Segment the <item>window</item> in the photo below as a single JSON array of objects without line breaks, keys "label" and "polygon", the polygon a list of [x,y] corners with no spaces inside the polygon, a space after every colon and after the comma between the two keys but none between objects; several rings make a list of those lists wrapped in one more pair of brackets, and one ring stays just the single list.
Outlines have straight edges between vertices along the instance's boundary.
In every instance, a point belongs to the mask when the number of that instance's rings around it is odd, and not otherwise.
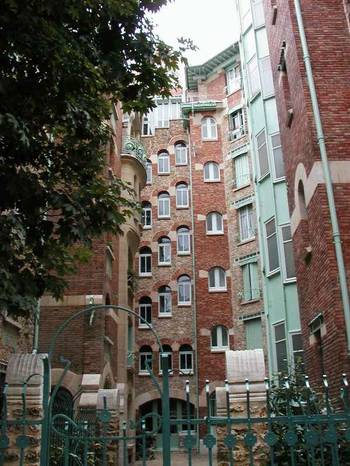
[{"label": "window", "polygon": [[239,3],[242,21],[242,31],[245,31],[250,24],[251,24],[252,18],[250,6],[250,0],[241,0]]},{"label": "window", "polygon": [[214,327],[211,332],[211,346],[212,350],[220,350],[229,349],[228,332],[227,328],[223,326],[219,325],[219,326]]},{"label": "window", "polygon": [[239,65],[238,65],[226,71],[227,92],[227,94],[230,94],[234,92],[239,89],[240,89],[240,69]]},{"label": "window", "polygon": [[234,185],[236,189],[246,185],[250,183],[250,174],[249,161],[248,154],[244,154],[234,158],[235,183]]},{"label": "window", "polygon": [[169,174],[170,172],[170,160],[169,153],[167,152],[161,152],[158,156],[158,174]]},{"label": "window", "polygon": [[177,253],[180,255],[185,255],[190,253],[190,230],[186,227],[180,227],[177,231]]},{"label": "window", "polygon": [[152,274],[152,252],[150,248],[146,247],[145,247],[140,250],[139,259],[139,275],[142,276],[151,276]]},{"label": "window", "polygon": [[190,305],[191,303],[191,281],[190,277],[186,275],[183,275],[179,277],[177,282],[178,286],[178,305]]},{"label": "window", "polygon": [[259,71],[257,57],[255,54],[252,59],[247,63],[248,79],[249,90],[250,96],[251,98],[255,96],[260,90],[260,84]]},{"label": "window", "polygon": [[162,286],[164,287],[159,288],[158,292],[159,300],[159,315],[162,316],[167,316],[171,315],[172,309],[171,289],[167,286]]},{"label": "window", "polygon": [[192,374],[193,372],[193,351],[191,346],[189,345],[181,345],[179,349],[179,367],[180,371],[184,374]]},{"label": "window", "polygon": [[171,242],[169,238],[167,237],[161,237],[158,241],[158,265],[170,265],[171,263]]},{"label": "window", "polygon": [[156,123],[158,128],[165,128],[169,127],[169,112],[170,108],[169,101],[163,100],[164,101],[157,102],[157,106],[155,109]]},{"label": "window", "polygon": [[256,141],[258,154],[259,168],[259,173],[260,177],[262,177],[269,173],[268,152],[266,141],[265,130],[261,131],[256,137]]},{"label": "window", "polygon": [[223,218],[221,214],[217,212],[211,212],[207,215],[206,220],[206,230],[208,235],[223,234]]},{"label": "window", "polygon": [[304,368],[304,355],[302,341],[302,337],[301,333],[294,333],[290,336],[292,336],[293,358],[294,365],[296,365],[299,370],[303,370]]},{"label": "window", "polygon": [[285,279],[294,279],[296,275],[295,270],[295,264],[294,260],[292,240],[291,229],[290,225],[281,226],[281,235],[283,250],[283,266]]},{"label": "window", "polygon": [[283,322],[278,324],[274,325],[275,345],[277,365],[278,372],[286,372],[288,368],[287,365],[287,350],[286,341],[285,326]]},{"label": "window", "polygon": [[152,208],[151,203],[147,202],[144,202],[142,203],[142,207],[141,222],[144,229],[148,229],[151,228],[152,224]]},{"label": "window", "polygon": [[168,369],[170,373],[173,369],[173,364],[172,349],[170,345],[162,345],[163,347],[163,353],[159,353],[159,372],[161,375],[163,371],[162,358],[162,354],[167,356],[168,362]]},{"label": "window", "polygon": [[244,135],[244,125],[243,112],[240,108],[240,110],[233,112],[229,114],[229,140],[232,141],[238,139],[242,136]]},{"label": "window", "polygon": [[265,21],[263,4],[263,0],[253,0],[252,3],[252,9],[253,15],[254,27],[257,28],[263,25],[264,25]]},{"label": "window", "polygon": [[154,135],[154,128],[153,113],[149,113],[149,114],[143,116],[142,121],[142,135],[145,136],[149,136]]},{"label": "window", "polygon": [[255,234],[255,228],[253,214],[253,209],[251,203],[238,209],[239,216],[240,236],[240,241],[246,241],[254,238]]},{"label": "window", "polygon": [[170,197],[168,193],[164,192],[159,194],[158,199],[158,218],[170,218]]},{"label": "window", "polygon": [[146,323],[150,324],[151,326],[152,322],[152,303],[151,298],[147,297],[142,297],[139,301],[139,316],[144,320],[143,322],[140,318],[139,321],[139,328],[149,328]]},{"label": "window", "polygon": [[263,348],[263,339],[261,322],[261,318],[252,318],[244,321],[245,334],[246,338],[246,350],[255,349],[259,349]]},{"label": "window", "polygon": [[220,267],[214,267],[210,269],[208,276],[209,280],[208,279],[209,285],[209,291],[226,291],[227,287],[226,282],[226,274],[225,270]]},{"label": "window", "polygon": [[175,144],[175,161],[176,165],[187,165],[187,148],[185,144],[180,142]]},{"label": "window", "polygon": [[201,127],[201,131],[202,139],[205,140],[217,139],[217,127],[216,120],[212,117],[206,117],[202,119]]},{"label": "window", "polygon": [[219,166],[217,163],[213,162],[206,162],[204,166],[204,181],[209,182],[215,182],[220,181],[220,171]]},{"label": "window", "polygon": [[186,183],[181,183],[176,186],[176,207],[179,208],[188,208],[189,204],[188,189],[188,187]]},{"label": "window", "polygon": [[146,180],[146,184],[151,184],[152,182],[152,162],[148,159],[146,162],[146,172],[147,176]]},{"label": "window", "polygon": [[274,165],[275,178],[277,179],[284,178],[285,175],[284,162],[281,144],[280,135],[279,133],[278,133],[271,136],[271,141],[273,157]]},{"label": "window", "polygon": [[277,238],[275,218],[272,219],[265,223],[266,241],[267,245],[268,259],[268,266],[269,268],[268,272],[273,272],[279,268],[279,262],[278,249]]},{"label": "window", "polygon": [[270,57],[268,56],[259,59],[260,67],[261,84],[264,98],[268,97],[274,94],[274,87],[272,71],[270,59]]},{"label": "window", "polygon": [[258,278],[258,268],[256,262],[252,262],[242,266],[243,284],[242,301],[245,302],[257,299],[260,297],[260,292]]},{"label": "window", "polygon": [[139,373],[144,374],[149,374],[149,370],[152,371],[153,356],[152,349],[150,346],[144,346],[140,347],[139,356]]}]

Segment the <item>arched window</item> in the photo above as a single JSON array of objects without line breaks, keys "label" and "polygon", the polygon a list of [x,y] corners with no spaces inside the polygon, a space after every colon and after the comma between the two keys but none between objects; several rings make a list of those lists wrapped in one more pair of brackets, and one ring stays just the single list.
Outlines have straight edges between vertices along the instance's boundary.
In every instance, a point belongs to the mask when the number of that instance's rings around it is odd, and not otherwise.
[{"label": "arched window", "polygon": [[177,282],[178,288],[178,305],[190,305],[191,303],[191,281],[190,277],[186,275],[183,275],[178,278]]},{"label": "arched window", "polygon": [[[167,355],[168,363],[168,369],[170,373],[173,369],[173,360],[172,349],[170,345],[162,345],[163,347],[163,354],[165,354]],[[163,371],[162,362],[162,353],[159,353],[159,363],[160,373],[161,375]]]},{"label": "arched window", "polygon": [[150,248],[148,247],[143,247],[145,248],[141,248],[139,255],[139,275],[142,276],[151,276],[152,274],[152,252]]},{"label": "arched window", "polygon": [[217,139],[217,125],[216,120],[212,117],[205,117],[202,119],[201,126],[201,131],[202,139],[205,140]]},{"label": "arched window", "polygon": [[229,349],[229,346],[228,331],[226,327],[221,325],[218,325],[213,328],[211,332],[211,346],[212,350],[222,350]]},{"label": "arched window", "polygon": [[148,229],[152,227],[152,206],[150,202],[143,202],[142,204],[141,223],[144,229]]},{"label": "arched window", "polygon": [[178,255],[185,255],[190,254],[190,249],[191,251],[190,244],[190,231],[188,227],[179,227],[177,231],[177,251]]},{"label": "arched window", "polygon": [[187,149],[186,145],[182,142],[179,142],[175,144],[175,159],[176,165],[187,165]]},{"label": "arched window", "polygon": [[171,242],[169,238],[167,237],[161,237],[158,241],[158,265],[170,265],[171,263]]},{"label": "arched window", "polygon": [[207,215],[206,220],[206,230],[208,235],[222,234],[223,232],[223,216],[218,212],[211,212]]},{"label": "arched window", "polygon": [[207,182],[216,182],[220,181],[220,171],[219,166],[217,163],[213,162],[206,162],[204,166],[204,181]]},{"label": "arched window", "polygon": [[208,276],[209,291],[226,291],[227,287],[226,282],[226,274],[224,269],[220,267],[214,267],[210,269]]},{"label": "arched window", "polygon": [[153,356],[152,349],[149,345],[145,345],[140,348],[139,355],[139,373],[144,374],[149,374],[149,370],[152,370]]},{"label": "arched window", "polygon": [[169,193],[165,192],[163,192],[158,195],[158,218],[170,218],[170,197]]},{"label": "arched window", "polygon": [[188,208],[189,206],[188,185],[185,183],[179,183],[176,187],[176,207],[179,208]]},{"label": "arched window", "polygon": [[166,286],[164,286],[159,288],[158,292],[159,304],[159,316],[171,316],[172,310],[172,300],[171,291],[170,287]]},{"label": "arched window", "polygon": [[151,298],[147,297],[142,297],[139,301],[139,315],[143,320],[139,319],[139,328],[148,328],[147,323],[151,325],[152,323],[152,302]]},{"label": "arched window", "polygon": [[147,159],[146,164],[146,172],[147,176],[146,181],[147,184],[151,184],[152,182],[152,164],[151,160]]},{"label": "arched window", "polygon": [[179,367],[180,371],[184,374],[193,374],[193,351],[191,346],[189,345],[181,345],[179,351]]},{"label": "arched window", "polygon": [[158,174],[169,174],[170,172],[170,160],[169,153],[165,151],[158,154]]}]

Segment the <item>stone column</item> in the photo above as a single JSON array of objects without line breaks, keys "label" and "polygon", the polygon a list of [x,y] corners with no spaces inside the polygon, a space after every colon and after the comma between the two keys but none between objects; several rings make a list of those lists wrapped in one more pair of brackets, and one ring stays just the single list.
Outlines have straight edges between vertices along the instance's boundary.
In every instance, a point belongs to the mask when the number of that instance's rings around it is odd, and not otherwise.
[{"label": "stone column", "polygon": [[[106,430],[101,432],[106,437],[119,435],[119,405],[120,407],[119,393],[118,389],[101,389],[98,391],[97,404],[98,413],[100,413],[100,420],[101,426]],[[107,466],[113,466],[118,464],[119,448],[119,441],[108,443],[107,450]],[[105,409],[107,409],[107,419],[102,419],[106,412]]]},{"label": "stone column", "polygon": [[[43,358],[48,356],[43,354],[12,354],[9,359],[6,375],[6,382],[8,386],[6,401],[7,403],[7,421],[16,421],[8,426],[6,437],[2,436],[2,441],[7,448],[4,450],[3,465],[8,466],[14,466],[20,464],[21,457],[24,465],[39,466],[40,460],[41,424],[33,425],[33,421],[41,421],[43,414],[43,383],[44,369]],[[17,423],[15,423],[24,417],[26,421],[26,425],[22,426]]]},{"label": "stone column", "polygon": [[263,349],[256,350],[232,351],[226,351],[226,376],[228,383],[228,388],[216,388],[217,410],[217,415],[227,417],[227,395],[229,399],[229,412],[231,418],[242,418],[242,424],[234,424],[229,432],[225,426],[217,427],[217,466],[229,466],[231,454],[235,465],[247,466],[250,462],[250,458],[254,457],[254,466],[262,466],[267,464],[268,454],[268,449],[263,439],[264,434],[267,428],[264,424],[253,424],[250,429],[248,425],[247,394],[247,387],[246,380],[249,380],[249,401],[251,417],[264,417],[266,413],[266,401],[264,380],[265,376],[265,367]]}]

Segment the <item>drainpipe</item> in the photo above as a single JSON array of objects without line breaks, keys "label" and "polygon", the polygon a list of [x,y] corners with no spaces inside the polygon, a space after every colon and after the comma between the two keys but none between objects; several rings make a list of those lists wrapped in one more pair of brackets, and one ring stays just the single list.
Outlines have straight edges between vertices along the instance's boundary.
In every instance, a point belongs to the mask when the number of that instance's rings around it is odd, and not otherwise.
[{"label": "drainpipe", "polygon": [[333,188],[324,135],[316,91],[309,52],[304,27],[301,9],[300,0],[294,0],[297,22],[300,36],[303,55],[303,59],[305,64],[307,81],[310,93],[318,143],[320,150],[321,160],[329,207],[332,230],[332,235],[334,243],[338,270],[341,295],[344,312],[348,352],[350,352],[350,307],[345,265],[342,249],[340,232],[335,204]]},{"label": "drainpipe", "polygon": [[34,322],[33,341],[33,347],[32,354],[36,354],[38,352],[39,340],[39,333],[40,313],[40,299],[38,299],[34,316]]}]

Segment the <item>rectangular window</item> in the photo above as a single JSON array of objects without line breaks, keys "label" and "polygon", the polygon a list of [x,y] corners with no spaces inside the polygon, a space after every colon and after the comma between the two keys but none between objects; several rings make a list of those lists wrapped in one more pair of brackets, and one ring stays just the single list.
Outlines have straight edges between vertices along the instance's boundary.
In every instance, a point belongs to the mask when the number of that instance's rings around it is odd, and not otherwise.
[{"label": "rectangular window", "polygon": [[149,373],[148,370],[147,365],[151,371],[152,369],[152,362],[153,356],[152,358],[152,353],[140,353],[140,363],[139,372],[142,373]]},{"label": "rectangular window", "polygon": [[292,336],[293,358],[294,365],[299,371],[303,371],[304,367],[304,354],[302,342],[302,337],[301,333],[293,333]]},{"label": "rectangular window", "polygon": [[[142,317],[145,321],[151,325],[152,323],[152,304],[150,303],[144,303],[139,305],[139,311],[140,317]],[[147,324],[143,321],[139,320],[139,327],[142,328],[148,328]]]},{"label": "rectangular window", "polygon": [[281,235],[283,250],[283,266],[284,271],[285,279],[294,279],[296,275],[294,258],[292,240],[291,229],[290,225],[281,226]]},{"label": "rectangular window", "polygon": [[165,128],[169,127],[169,102],[167,101],[157,102],[156,112],[157,120],[157,127],[160,128]]},{"label": "rectangular window", "polygon": [[263,58],[262,57],[259,61],[260,65],[260,70],[261,84],[264,98],[268,97],[274,94],[274,87],[272,71],[271,66],[270,57],[268,56]]},{"label": "rectangular window", "polygon": [[170,216],[170,201],[169,197],[165,197],[163,198],[159,198],[158,203],[158,217],[161,218],[169,218]]},{"label": "rectangular window", "polygon": [[177,242],[177,251],[179,255],[183,254],[183,255],[191,253],[190,252],[190,236],[189,232],[180,232],[178,233]]},{"label": "rectangular window", "polygon": [[248,79],[250,98],[254,97],[260,90],[260,83],[259,72],[258,63],[256,55],[254,55],[254,57],[248,62],[247,67],[248,75]]},{"label": "rectangular window", "polygon": [[271,273],[279,268],[279,260],[278,249],[277,238],[276,225],[275,218],[272,219],[265,223],[266,242],[267,246],[268,258],[268,273]]},{"label": "rectangular window", "polygon": [[159,265],[170,265],[171,263],[171,244],[169,240],[169,243],[167,243],[159,244]]},{"label": "rectangular window", "polygon": [[275,325],[274,326],[275,346],[276,354],[277,368],[278,372],[286,372],[288,368],[287,359],[287,351],[286,338],[285,327],[284,323],[280,323]]},{"label": "rectangular window", "polygon": [[163,293],[159,293],[159,314],[162,315],[171,315],[172,309],[172,304],[171,293],[165,292]]},{"label": "rectangular window", "polygon": [[252,7],[253,17],[254,27],[257,28],[264,25],[265,23],[264,11],[263,4],[263,0],[252,0]]},{"label": "rectangular window", "polygon": [[139,259],[140,261],[140,269],[139,271],[141,276],[150,276],[152,272],[151,267],[152,258],[151,254],[141,254]]},{"label": "rectangular window", "polygon": [[242,301],[245,302],[257,299],[259,299],[260,295],[259,283],[258,278],[258,267],[256,262],[252,262],[244,265],[242,267],[243,280],[243,284]]},{"label": "rectangular window", "polygon": [[274,169],[275,179],[285,178],[285,173],[284,162],[281,143],[280,137],[280,133],[277,133],[271,136],[272,154],[273,152]]},{"label": "rectangular window", "polygon": [[179,185],[176,189],[176,207],[179,208],[187,208],[189,205],[188,193],[188,189],[187,185]]},{"label": "rectangular window", "polygon": [[246,340],[246,349],[249,350],[255,349],[259,349],[263,348],[263,336],[262,332],[261,317],[244,320],[244,324]]},{"label": "rectangular window", "polygon": [[238,65],[226,71],[227,92],[227,94],[230,94],[234,92],[239,89],[240,89],[240,78],[241,80],[240,73],[240,69],[239,65]]},{"label": "rectangular window", "polygon": [[180,369],[183,373],[187,374],[191,374],[193,371],[193,352],[191,351],[181,351],[180,354]]},{"label": "rectangular window", "polygon": [[181,305],[190,305],[191,303],[191,282],[189,281],[178,282],[178,304]]},{"label": "rectangular window", "polygon": [[252,16],[250,6],[250,0],[241,0],[239,3],[240,10],[242,21],[242,31],[245,31],[251,23],[252,21]]},{"label": "rectangular window", "polygon": [[149,207],[144,207],[142,210],[141,219],[142,227],[146,229],[151,227],[152,225],[152,209]]},{"label": "rectangular window", "polygon": [[253,211],[252,206],[253,205],[249,204],[238,209],[239,216],[240,234],[240,241],[245,241],[254,238],[255,234],[255,227],[253,217]]},{"label": "rectangular window", "polygon": [[232,141],[238,139],[243,136],[245,132],[244,129],[244,125],[243,112],[241,108],[239,111],[233,112],[229,115],[229,140]]},{"label": "rectangular window", "polygon": [[148,161],[146,163],[146,172],[147,176],[146,180],[146,184],[151,184],[152,182],[152,162]]},{"label": "rectangular window", "polygon": [[235,180],[234,187],[237,188],[244,186],[250,183],[250,176],[249,159],[248,154],[244,154],[235,158],[234,161]]},{"label": "rectangular window", "polygon": [[258,154],[259,168],[259,176],[262,177],[268,174],[269,172],[268,151],[266,140],[266,134],[264,129],[263,131],[259,133],[256,137],[256,142]]}]

